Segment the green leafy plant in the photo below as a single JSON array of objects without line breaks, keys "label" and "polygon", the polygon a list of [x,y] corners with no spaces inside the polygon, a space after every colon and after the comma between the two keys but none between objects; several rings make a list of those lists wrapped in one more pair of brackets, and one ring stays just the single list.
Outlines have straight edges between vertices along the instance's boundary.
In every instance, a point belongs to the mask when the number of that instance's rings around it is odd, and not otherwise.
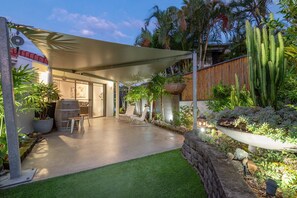
[{"label": "green leafy plant", "polygon": [[171,76],[167,78],[166,79],[166,83],[185,83],[185,77],[184,79],[183,75],[173,75],[175,76]]},{"label": "green leafy plant", "polygon": [[136,87],[132,87],[125,97],[125,100],[131,104],[133,104],[139,101],[143,98],[147,98],[148,96],[148,89],[144,86],[134,86]]},{"label": "green leafy plant", "polygon": [[41,83],[37,83],[33,85],[34,94],[32,95],[31,96],[32,102],[33,100],[36,107],[36,112],[38,112],[39,116],[37,119],[44,120],[48,118],[48,108],[51,102],[55,101],[59,99],[59,91],[56,85],[52,83],[47,84]]},{"label": "green leafy plant", "polygon": [[250,95],[250,92],[247,90],[246,89],[245,84],[240,90],[239,81],[237,76],[235,73],[235,85],[233,85],[231,86],[230,101],[229,105],[230,104],[229,108],[233,109],[238,106],[253,106],[254,104],[252,99]]},{"label": "green leafy plant", "polygon": [[243,85],[240,89],[239,82],[236,74],[235,77],[235,85],[230,86],[224,85],[221,83],[216,86],[214,86],[212,90],[213,94],[213,99],[207,102],[208,108],[214,112],[218,112],[223,110],[226,109],[233,109],[238,106],[254,106],[254,104],[249,92]]},{"label": "green leafy plant", "polygon": [[163,120],[162,114],[160,113],[156,113],[154,117],[154,120],[160,121]]},{"label": "green leafy plant", "polygon": [[187,128],[187,129],[191,129],[193,125],[193,107],[192,105],[190,106],[185,105],[180,107],[179,111],[174,111],[173,113],[173,117],[172,124],[175,126],[183,126]]},{"label": "green leafy plant", "polygon": [[178,111],[173,111],[173,119],[170,123],[171,125],[176,126],[181,126],[182,125],[180,116],[180,112]]},{"label": "green leafy plant", "polygon": [[[32,100],[32,95],[34,95],[34,91],[32,88],[32,84],[36,79],[36,74],[34,70],[29,68],[27,64],[26,66],[22,66],[18,68],[13,68],[12,71],[12,76],[14,89],[14,93],[16,109],[16,113],[33,111],[37,109],[34,103],[34,100]],[[6,127],[4,119],[4,107],[3,98],[2,85],[1,83],[0,90],[0,164],[2,164],[7,155],[6,129]]]},{"label": "green leafy plant", "polygon": [[297,74],[296,72],[292,72],[288,74],[284,80],[284,82],[282,86],[280,88],[278,95],[278,101],[279,101],[285,104],[297,104]]},{"label": "green leafy plant", "polygon": [[150,111],[150,118],[152,118],[152,114],[154,110],[153,111],[152,105],[153,107],[153,101],[155,101],[160,98],[162,120],[165,116],[164,117],[163,99],[164,94],[165,96],[165,91],[164,87],[166,80],[165,76],[160,73],[158,74],[153,75],[149,83],[148,84],[148,91],[150,104],[152,111]]},{"label": "green leafy plant", "polygon": [[180,112],[181,124],[186,127],[186,128],[191,129],[193,125],[193,106],[191,105],[192,106],[188,106],[184,105],[186,106],[181,106],[180,108]]},{"label": "green leafy plant", "polygon": [[227,85],[223,85],[220,81],[220,83],[212,88],[212,100],[208,101],[207,104],[208,108],[213,111],[216,112],[218,112],[227,108],[230,106],[229,103],[229,99],[231,92],[231,87]]}]

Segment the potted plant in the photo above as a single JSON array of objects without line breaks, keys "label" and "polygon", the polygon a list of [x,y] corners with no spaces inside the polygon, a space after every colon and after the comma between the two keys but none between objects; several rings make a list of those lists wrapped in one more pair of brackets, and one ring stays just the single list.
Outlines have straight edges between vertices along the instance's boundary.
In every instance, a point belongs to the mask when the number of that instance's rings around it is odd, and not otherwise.
[{"label": "potted plant", "polygon": [[175,75],[177,76],[173,76],[169,78],[167,78],[166,83],[164,87],[167,92],[171,94],[176,95],[180,94],[184,90],[186,86],[184,77],[181,75]]},{"label": "potted plant", "polygon": [[53,118],[49,117],[48,112],[49,107],[52,102],[58,100],[59,98],[59,91],[56,85],[52,83],[46,84],[42,83],[38,83],[33,86],[35,94],[34,99],[36,107],[36,111],[35,118],[33,121],[33,128],[35,132],[37,132],[46,133],[51,131],[53,126]]}]

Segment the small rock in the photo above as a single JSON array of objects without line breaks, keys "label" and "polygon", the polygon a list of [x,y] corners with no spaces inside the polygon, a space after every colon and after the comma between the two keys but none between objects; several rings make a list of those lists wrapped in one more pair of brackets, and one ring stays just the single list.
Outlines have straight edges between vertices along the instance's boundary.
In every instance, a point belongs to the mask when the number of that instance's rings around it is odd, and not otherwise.
[{"label": "small rock", "polygon": [[234,155],[233,154],[229,152],[228,154],[227,152],[227,155],[228,159],[233,160],[234,159]]},{"label": "small rock", "polygon": [[243,166],[247,166],[248,158],[244,158],[242,161]]},{"label": "small rock", "polygon": [[249,160],[247,162],[247,166],[250,173],[253,175],[257,170],[258,169],[256,165],[253,161]]},{"label": "small rock", "polygon": [[234,159],[241,160],[245,159],[243,158],[248,158],[248,153],[245,151],[239,148],[237,148],[234,154]]}]

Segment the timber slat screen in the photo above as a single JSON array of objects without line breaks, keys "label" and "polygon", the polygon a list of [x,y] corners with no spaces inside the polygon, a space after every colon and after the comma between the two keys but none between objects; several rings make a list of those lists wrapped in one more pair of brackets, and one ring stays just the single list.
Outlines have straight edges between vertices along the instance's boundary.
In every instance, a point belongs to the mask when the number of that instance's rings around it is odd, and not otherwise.
[{"label": "timber slat screen", "polygon": [[[235,59],[217,64],[200,70],[197,73],[197,100],[207,100],[211,98],[212,91],[212,87],[222,82],[222,84],[226,85],[230,85],[235,84],[235,74],[237,74],[240,83],[240,87],[242,87],[244,83],[248,89],[248,72],[247,57],[240,57]],[[182,94],[182,101],[192,101],[193,84],[192,83],[192,73],[185,75],[187,85],[185,89]]]}]

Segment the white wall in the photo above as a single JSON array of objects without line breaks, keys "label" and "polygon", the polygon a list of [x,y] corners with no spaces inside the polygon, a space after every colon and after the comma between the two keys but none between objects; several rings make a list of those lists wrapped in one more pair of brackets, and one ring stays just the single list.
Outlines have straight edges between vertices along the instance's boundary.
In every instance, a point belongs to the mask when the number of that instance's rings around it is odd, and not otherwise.
[{"label": "white wall", "polygon": [[20,132],[23,133],[27,134],[33,132],[33,127],[32,123],[34,118],[34,114],[36,114],[33,112],[28,112],[24,113],[18,113],[16,116],[16,123],[17,129],[20,129]]},{"label": "white wall", "polygon": [[114,114],[114,97],[115,99],[114,90],[114,83],[112,81],[108,81],[106,87],[106,114],[107,118],[109,116],[113,116]]},{"label": "white wall", "polygon": [[19,68],[21,66],[26,66],[28,64],[30,69],[31,67],[32,69],[32,60],[21,56],[18,56],[17,61],[13,66],[17,68]]},{"label": "white wall", "polygon": [[163,97],[163,101],[164,115],[165,116],[164,119],[168,123],[172,121],[174,116],[174,112],[179,110],[179,96],[177,95],[173,95],[169,94],[171,95],[166,95]]},{"label": "white wall", "polygon": [[[33,132],[32,122],[34,117],[34,112],[28,112],[26,113],[17,113],[16,116],[16,125],[18,129],[22,129],[19,131],[22,133],[29,133]],[[20,55],[17,59],[17,62],[13,65],[15,68],[19,68],[20,66],[24,66],[29,65],[29,68],[32,68],[32,60],[21,56]]]}]

